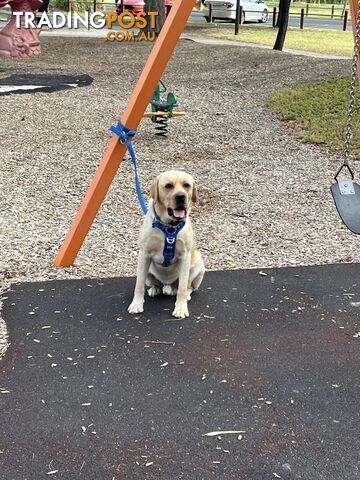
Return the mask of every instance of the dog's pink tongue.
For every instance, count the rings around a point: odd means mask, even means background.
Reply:
[[[177,218],[184,218],[185,216],[185,210],[173,210],[173,215]]]

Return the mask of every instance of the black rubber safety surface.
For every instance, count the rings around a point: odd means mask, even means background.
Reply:
[[[191,318],[179,321],[171,317],[174,298],[164,297],[146,300],[145,313],[134,317],[125,311],[132,297],[134,279],[125,278],[17,284],[13,286],[4,303],[3,314],[9,328],[11,345],[0,364],[0,479],[5,480],[79,479],[94,480],[132,479],[241,480],[302,479],[311,480],[353,480],[360,478],[360,332],[360,265],[329,266],[235,271],[208,273],[201,288],[190,302]],[[238,431],[234,433],[203,436],[215,431]]]
[[[94,79],[88,75],[83,75],[35,74],[26,74],[13,74],[7,77],[0,78],[0,96],[4,95],[41,92],[51,92],[90,85]]]

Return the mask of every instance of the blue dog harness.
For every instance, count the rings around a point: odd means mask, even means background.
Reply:
[[[175,255],[176,247],[176,239],[179,232],[184,227],[186,222],[184,221],[179,222],[176,226],[169,226],[161,223],[159,218],[156,213],[154,208],[155,219],[153,220],[152,227],[160,229],[164,233],[165,237],[163,253],[164,260],[162,264],[163,267],[167,267],[170,266],[171,262]]]

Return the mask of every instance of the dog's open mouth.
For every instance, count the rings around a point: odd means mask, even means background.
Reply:
[[[186,210],[184,207],[180,207],[182,208],[174,209],[168,208],[168,215],[173,218],[177,220],[185,219],[187,211]]]

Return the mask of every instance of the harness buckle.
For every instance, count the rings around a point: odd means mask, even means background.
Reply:
[[[166,242],[171,245],[175,243],[174,242],[176,241],[176,238],[174,237],[166,237]]]

